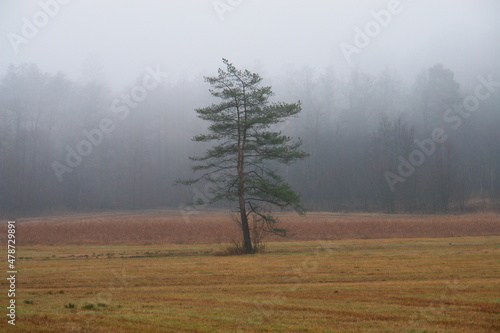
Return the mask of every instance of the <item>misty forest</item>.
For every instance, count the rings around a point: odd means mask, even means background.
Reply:
[[[500,207],[500,83],[490,76],[481,77],[475,82],[457,82],[453,70],[440,63],[423,69],[409,83],[401,79],[396,69],[370,75],[354,68],[346,77],[337,74],[333,66],[317,72],[307,67],[291,67],[279,75],[263,79],[272,86],[279,100],[302,102],[302,112],[296,117],[275,126],[278,131],[303,139],[303,149],[311,156],[291,166],[280,166],[278,171],[302,196],[302,200],[307,210],[405,212],[461,212],[489,207]],[[76,211],[170,207],[177,208],[197,198],[209,202],[210,191],[201,184],[188,188],[173,186],[176,179],[191,176],[188,156],[201,152],[204,146],[190,140],[194,135],[204,131],[206,125],[196,117],[194,109],[214,103],[202,78],[155,81],[155,77],[140,76],[119,94],[112,94],[110,87],[91,77],[85,82],[77,82],[60,73],[50,74],[33,64],[10,65],[2,77],[0,87],[0,183],[0,207],[4,213],[35,213],[66,210]],[[84,64],[89,75],[99,71],[99,63],[90,61]],[[138,89],[147,79],[158,86],[151,90]],[[165,73],[150,67],[151,72],[160,78]]]
[[[257,73],[273,91],[270,102],[301,103],[301,112],[272,126],[272,130],[301,140],[308,157],[291,165],[269,164],[299,195],[306,211],[406,213],[440,213],[500,209],[500,80],[498,76],[498,6],[494,0],[475,5],[425,1],[418,4],[395,0],[365,3],[316,1],[305,7],[298,2],[268,2],[266,9],[239,1],[190,1],[162,3],[151,7],[110,2],[96,10],[93,3],[70,4],[62,0],[48,0],[39,4],[6,4],[1,16],[4,35],[0,70],[0,215],[13,216],[67,212],[162,208],[181,209],[232,208],[226,201],[210,205],[213,194],[208,185],[201,182],[189,187],[175,186],[176,180],[192,177],[190,156],[197,156],[212,144],[192,141],[193,136],[206,132],[208,126],[194,111],[217,102],[203,78],[217,73],[225,57],[239,69]],[[92,17],[93,25],[82,24],[80,17]],[[6,13],[27,13],[19,19]],[[252,20],[259,16],[259,25]]]

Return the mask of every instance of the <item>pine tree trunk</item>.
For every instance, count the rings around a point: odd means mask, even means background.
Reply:
[[[249,227],[248,221],[246,213],[246,209],[244,197],[240,194],[239,202],[240,210],[241,226],[243,234],[243,241],[244,249],[246,254],[250,254],[254,252],[253,246],[252,245]]]
[[[251,240],[250,232],[249,227],[248,220],[246,212],[245,191],[244,174],[244,154],[243,149],[239,149],[238,156],[238,165],[237,169],[239,180],[238,194],[240,215],[242,232],[243,232],[243,242],[245,254],[250,254],[254,252]]]

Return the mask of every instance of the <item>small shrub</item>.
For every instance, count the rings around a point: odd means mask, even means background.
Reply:
[[[246,254],[243,246],[240,242],[232,241],[234,242],[223,251],[221,252],[215,252],[214,255],[219,256],[227,256],[242,255]],[[263,242],[259,242],[253,244],[254,249],[253,254],[258,253],[264,253],[265,251],[265,245]]]
[[[265,253],[266,249],[266,244],[262,242],[257,242],[259,243],[254,244],[254,253]]]
[[[24,300],[24,304],[29,304],[33,305],[34,303],[34,301],[30,300]]]
[[[243,247],[238,243],[237,242],[233,242],[233,244],[227,247],[224,251],[215,253],[216,256],[230,256],[241,255],[245,254]]]
[[[106,307],[108,306],[104,303],[98,303],[97,306],[100,307]]]
[[[63,307],[65,307],[65,308],[69,309],[73,309],[75,308],[75,304],[71,303],[69,303]]]

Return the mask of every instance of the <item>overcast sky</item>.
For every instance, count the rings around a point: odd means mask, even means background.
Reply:
[[[500,0],[384,0],[378,1],[302,0],[162,0],[65,0],[58,8],[48,5],[53,17],[45,14],[39,3],[53,3],[57,0],[2,0],[0,4],[0,72],[2,76],[10,63],[36,63],[45,71],[53,72],[62,71],[75,80],[81,78],[83,64],[90,58],[98,59],[104,70],[107,81],[115,87],[126,86],[144,72],[145,67],[159,65],[174,76],[187,75],[192,78],[198,75],[213,73],[221,64],[221,58],[227,58],[236,65],[272,74],[281,72],[290,65],[312,67],[319,71],[332,65],[339,73],[348,73],[350,66],[357,65],[363,71],[376,74],[386,68],[397,70],[403,77],[411,80],[421,70],[439,62],[456,72],[459,81],[490,73],[499,73],[500,37]],[[368,46],[359,49],[359,54],[354,54],[350,65],[341,50],[341,43],[353,45],[357,27],[363,30],[375,21],[372,12],[384,10],[398,2],[397,14],[392,14],[389,23],[384,26],[378,23],[380,30],[375,32]],[[25,26],[38,22],[40,26],[35,33]],[[27,30],[34,36],[26,35]]]

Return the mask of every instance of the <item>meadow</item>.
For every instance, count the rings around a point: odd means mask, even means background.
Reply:
[[[241,232],[232,220],[229,213],[217,211],[197,212],[193,214],[181,214],[177,211],[159,210],[150,210],[135,212],[108,212],[53,216],[21,219],[17,221],[20,245],[92,245],[155,244],[230,243],[241,238]],[[500,214],[491,212],[459,215],[418,215],[358,213],[354,214],[311,212],[304,216],[288,213],[275,214],[280,220],[280,226],[289,229],[294,236],[289,240],[278,237],[267,237],[267,241],[300,240],[306,241],[317,240],[355,239],[436,237],[482,236],[500,235]],[[0,227],[0,232],[4,234],[7,228],[3,223]]]
[[[176,212],[149,211],[145,212],[117,212],[20,219],[16,236],[18,240],[17,313],[16,326],[7,325],[5,317],[0,325],[10,332],[400,332],[413,333],[436,332],[500,332],[500,215],[487,213],[454,216],[310,213],[302,218],[283,213],[281,221],[297,235],[288,239],[268,238],[265,253],[247,256],[227,256],[223,253],[231,241],[239,238],[238,230],[225,213],[209,212],[184,219]],[[9,288],[3,278],[0,287],[4,291]],[[2,293],[2,304],[6,304],[6,292]],[[4,236],[6,227],[2,223],[0,230]]]

